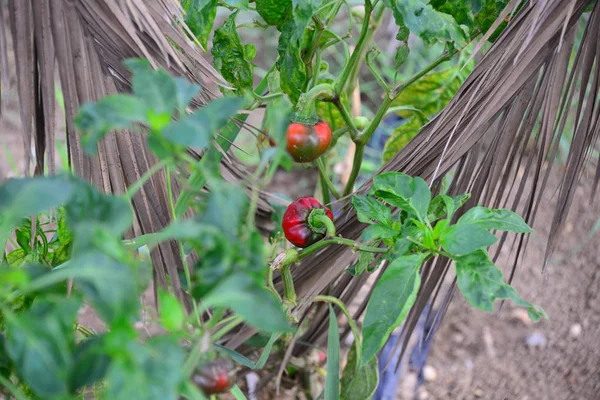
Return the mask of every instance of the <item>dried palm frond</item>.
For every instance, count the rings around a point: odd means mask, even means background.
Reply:
[[[75,173],[108,193],[124,193],[127,187],[138,180],[156,161],[140,133],[109,134],[99,143],[97,157],[88,157],[82,150],[80,136],[73,126],[73,117],[83,103],[97,100],[107,95],[130,90],[129,75],[122,62],[126,58],[136,57],[147,58],[153,66],[162,68],[177,76],[182,76],[203,86],[224,83],[222,77],[202,56],[197,45],[185,35],[180,3],[176,0],[128,1],[106,0],[72,1],[60,0],[10,0],[7,5],[0,3],[1,22],[7,24],[0,29],[0,59],[4,87],[8,86],[7,75],[9,45],[6,38],[11,36],[16,65],[17,87],[20,101],[23,138],[25,148],[27,175],[29,170],[32,140],[35,147],[35,174],[43,173],[47,156],[49,173],[55,172],[55,71],[58,70],[64,100],[69,158]],[[136,221],[133,231],[127,235],[155,232],[166,225],[170,216],[165,176],[157,173],[133,199]],[[177,272],[181,259],[176,245],[169,243],[152,252],[155,279],[159,284],[167,285],[165,267],[179,299],[183,299]],[[195,100],[195,105],[203,105],[215,95],[205,88]]]
[[[582,14],[591,1],[533,0],[525,4],[480,62],[447,107],[379,172],[397,171],[421,177],[432,183],[433,190],[439,189],[443,176],[450,171],[454,172],[449,191],[450,195],[468,192],[473,195],[464,210],[476,204],[497,208],[509,208],[521,214],[532,225],[544,194],[550,174],[557,157],[559,141],[568,129],[573,133],[572,143],[562,175],[555,213],[546,253],[546,262],[554,250],[570,205],[575,187],[600,132],[600,6],[596,3],[591,14]],[[304,260],[292,270],[300,303],[295,311],[300,318],[313,310],[312,299],[320,293],[332,293],[349,304],[364,281],[362,276],[351,278],[343,271],[356,261],[356,256],[348,247],[337,246],[326,248]],[[455,291],[456,280],[448,287],[442,285],[451,265],[447,260],[433,259],[422,268],[422,283],[416,302],[403,327],[405,334],[399,344],[405,349],[411,333],[428,303],[438,303],[438,313],[428,315],[437,325]],[[337,232],[346,238],[358,239],[365,226],[359,222],[352,211],[348,210],[336,221]],[[322,343],[327,330],[327,310],[316,313],[312,323],[299,342]],[[511,236],[516,251],[512,260],[512,279],[527,244],[527,236]],[[245,328],[230,339],[229,346],[239,346],[253,331]],[[587,18],[585,34],[579,42],[575,41],[576,29],[581,18]],[[494,259],[498,258],[500,250],[510,237],[505,234],[501,238]],[[354,318],[359,318],[366,306],[367,296],[359,305]],[[372,186],[368,180],[357,192],[366,193]],[[296,354],[301,354],[307,347],[297,347]],[[567,120],[575,121],[568,126]]]

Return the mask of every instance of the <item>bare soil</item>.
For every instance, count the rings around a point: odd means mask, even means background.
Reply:
[[[566,399],[591,400],[600,399],[600,260],[599,244],[600,208],[597,202],[589,206],[591,176],[585,179],[577,191],[564,233],[547,269],[547,276],[542,275],[545,241],[550,229],[553,205],[552,200],[541,208],[533,237],[523,262],[515,275],[514,285],[519,293],[528,300],[543,307],[550,319],[532,325],[525,313],[507,303],[500,314],[488,314],[471,308],[459,294],[453,301],[438,333],[428,363],[429,380],[420,390],[418,399],[478,399],[561,400]],[[510,272],[505,268],[505,277]]]

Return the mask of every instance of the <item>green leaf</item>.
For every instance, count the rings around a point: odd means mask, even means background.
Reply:
[[[458,220],[458,224],[467,223],[478,226],[487,230],[492,230],[507,231],[521,233],[530,233],[532,230],[523,219],[521,216],[508,209],[491,209],[479,206],[470,209]]]
[[[373,396],[377,388],[379,382],[378,369],[378,360],[374,356],[368,363],[360,365],[357,372],[355,368],[356,364],[356,350],[354,345],[349,352],[346,365],[343,372],[341,380],[341,400],[370,400]]]
[[[68,225],[76,234],[76,240],[78,243],[92,241],[97,233],[95,229],[100,228],[117,236],[121,235],[133,224],[133,213],[129,201],[122,197],[107,195],[102,193],[88,183],[78,179],[72,179],[76,192],[65,207],[66,216]]]
[[[357,214],[357,217],[360,222],[370,224],[376,224],[391,225],[391,210],[383,204],[375,199],[374,198],[362,195],[354,195],[351,200],[353,206]]]
[[[346,270],[353,276],[358,276],[368,269],[369,265],[374,261],[374,254],[369,252],[360,252],[358,261],[353,265]]]
[[[143,123],[147,122],[148,110],[146,105],[139,99],[129,95],[119,94],[115,94],[103,98],[95,103],[87,103],[82,106],[75,117],[74,121],[76,128],[83,133],[82,142],[84,150],[91,155],[96,154],[97,142],[101,139],[110,131],[130,128],[136,123]]]
[[[180,303],[173,295],[161,288],[158,293],[159,306],[161,323],[162,325],[167,331],[176,332],[182,329],[185,322],[185,313]]]
[[[88,299],[105,321],[110,323],[115,320],[122,319],[132,320],[136,318],[139,307],[138,297],[141,293],[140,280],[132,270],[132,268],[94,249],[89,249],[81,254],[75,255],[69,264],[69,268],[77,269],[94,268],[98,269],[98,273],[74,279],[74,284]]]
[[[493,304],[496,299],[511,299],[517,305],[527,308],[531,319],[535,321],[543,317],[547,318],[546,313],[540,308],[520,298],[515,289],[503,281],[502,273],[489,258],[487,251],[479,250],[456,259],[456,267],[458,286],[466,300],[473,306],[484,311],[493,312]]]
[[[215,180],[210,182],[211,191],[207,197],[206,207],[200,215],[201,221],[206,224],[216,227],[230,240],[236,241],[240,230],[240,225],[246,215],[248,207],[248,199],[243,189],[239,186],[232,183],[221,180]]]
[[[287,13],[291,10],[292,0],[256,0],[256,10],[261,17],[270,25],[278,25],[284,20],[287,15]]]
[[[254,370],[263,368],[267,361],[271,352],[273,346],[277,340],[281,336],[278,334],[272,334],[269,339],[267,343],[263,346],[263,350],[259,359],[256,363],[254,363],[244,356],[237,352],[224,346],[217,344],[214,345],[216,346],[228,354],[235,361],[242,365]]]
[[[48,399],[60,396],[66,396],[69,391],[67,379],[73,367],[72,353],[75,346],[72,331],[80,304],[79,300],[73,297],[68,299],[61,298],[55,299],[38,299],[30,310],[22,313],[17,317],[13,316],[6,318],[6,350],[19,376],[39,397]]]
[[[416,215],[420,219],[425,219],[431,198],[431,192],[426,182],[419,177],[411,177],[401,173],[393,172],[389,172],[373,177],[373,190],[375,195],[384,200],[389,204]]]
[[[476,250],[490,246],[497,241],[497,237],[481,227],[472,224],[464,223],[449,226],[443,233],[440,238],[440,243],[445,250],[454,255],[463,255],[468,254]]]
[[[363,341],[363,355],[362,364],[366,364],[372,359],[385,343],[392,331],[402,323],[414,303],[420,284],[419,268],[427,255],[421,254],[412,254],[414,255],[403,256],[393,260],[377,282],[367,305],[362,331]]]
[[[303,61],[301,53],[301,36],[296,35],[297,25],[293,18],[286,20],[283,25],[278,44],[278,59],[275,65],[280,72],[281,88],[289,97],[293,104],[296,104],[307,82],[306,67]]]
[[[196,97],[201,90],[200,86],[185,79],[180,77],[175,77],[174,79],[176,86],[176,102],[177,108],[183,115],[183,110],[188,106],[193,98]]]
[[[459,195],[452,198],[444,194],[434,197],[431,202],[428,211],[428,221],[433,222],[442,218],[451,218],[456,211],[466,203],[471,196],[468,193]]]
[[[236,8],[238,9],[247,10],[249,7],[249,1],[247,0],[223,0],[224,4],[230,7]]]
[[[196,148],[204,148],[208,147],[213,136],[229,122],[243,104],[243,100],[238,97],[223,97],[212,101],[192,114],[186,115],[177,121],[170,124],[163,130],[163,137],[172,143],[184,146]]]
[[[286,132],[293,112],[293,108],[289,98],[285,96],[281,96],[267,103],[264,120],[265,129],[277,144],[283,144],[285,143]],[[280,73],[275,70],[269,74],[268,83],[269,92],[274,93],[281,92]],[[287,154],[286,150],[283,154]],[[279,146],[281,149],[283,146]]]
[[[231,390],[231,394],[233,395],[236,400],[247,400],[246,396],[245,396],[241,390],[238,385],[234,385],[234,386]]]
[[[186,12],[185,18],[185,22],[196,37],[205,50],[208,45],[208,39],[213,26],[216,14],[218,2],[217,0],[186,0],[182,4]]]
[[[278,44],[278,59],[276,65],[280,72],[281,84],[281,88],[290,98],[295,105],[299,97],[306,85],[307,79],[306,70],[302,55],[302,46],[305,32],[313,16],[317,13],[321,0],[293,0],[291,13],[287,13],[287,19],[282,24],[281,33]]]
[[[329,324],[327,348],[327,372],[325,384],[324,396],[325,400],[338,400],[340,397],[340,343],[338,323],[336,315],[331,304],[329,304]]]
[[[133,74],[132,79],[132,87],[135,97],[143,101],[147,107],[154,114],[171,116],[178,105],[177,85],[173,77],[163,70],[153,70],[148,60],[140,59],[128,59],[123,62]]]
[[[469,62],[465,67],[465,62],[459,62],[454,66],[444,70],[431,72],[421,78],[414,83],[404,89],[392,103],[393,107],[411,106],[423,112],[426,116],[431,117],[438,113],[449,103],[468,76],[474,67],[474,62]],[[400,115],[408,117],[407,112],[401,112]],[[423,125],[426,121],[420,120]],[[420,121],[416,120],[415,124]]]
[[[81,388],[92,385],[97,382],[101,381],[106,375],[111,359],[105,352],[104,345],[104,336],[95,336],[79,343],[74,353],[74,367],[69,380],[71,391],[75,391]]]
[[[8,265],[12,267],[16,267],[24,265],[29,259],[28,255],[24,249],[20,248],[15,250],[14,250],[7,254],[6,257],[6,261]]]
[[[236,11],[227,18],[221,27],[215,31],[213,39],[213,47],[211,51],[215,68],[220,71],[224,78],[233,85],[238,92],[242,92],[253,88],[253,65],[245,56],[244,46],[236,28],[235,21],[238,11]]]
[[[222,282],[203,299],[204,304],[215,307],[226,307],[231,309],[245,319],[248,324],[264,332],[280,332],[289,331],[290,329],[286,316],[281,307],[273,295],[262,286],[246,275],[242,274],[235,274],[226,279]]]
[[[186,378],[181,367],[185,361],[185,354],[174,337],[163,336],[151,339],[143,345],[135,342],[124,343],[128,357],[113,360],[107,376],[108,386],[106,398],[111,399],[145,400],[149,399],[176,400],[178,396],[178,389],[183,383]]]
[[[0,226],[8,231],[24,217],[37,214],[58,206],[68,201],[74,192],[74,187],[70,180],[63,177],[58,176],[54,177],[15,178],[5,181],[0,187]]]
[[[461,45],[465,42],[465,36],[463,32],[452,16],[435,11],[427,2],[420,0],[384,0],[385,5],[393,10],[394,17],[398,26],[406,26],[412,32],[421,37],[427,44],[431,44],[436,41],[445,42],[453,42],[457,47]]]
[[[383,163],[387,163],[389,161],[420,132],[421,128],[428,122],[423,119],[417,114],[394,130],[394,131],[387,140],[384,147],[382,159]]]
[[[402,15],[396,14],[395,18],[396,24],[398,27],[398,31],[396,35],[396,39],[399,43],[399,44],[396,50],[395,59],[395,68],[398,72],[400,68],[407,59],[410,52],[410,49],[408,45],[408,39],[410,34],[410,30],[404,23]]]
[[[370,242],[377,239],[392,239],[398,236],[400,232],[393,228],[382,225],[371,225],[366,228],[363,232],[361,236],[362,240],[366,242]]]
[[[491,27],[505,7],[509,4],[509,0],[484,0],[480,8],[474,8],[473,12],[477,12],[474,19],[475,25],[481,33],[486,33]],[[495,41],[506,27],[508,25],[508,21],[503,21],[493,33],[488,40],[491,42]],[[517,7],[515,11],[516,12],[522,7],[524,3],[520,3]],[[479,3],[474,1],[475,4]]]
[[[480,0],[433,0],[429,3],[434,9],[440,12],[451,15],[455,19],[458,24],[467,26],[471,31],[474,25],[474,16],[473,14],[476,3],[480,3]]]

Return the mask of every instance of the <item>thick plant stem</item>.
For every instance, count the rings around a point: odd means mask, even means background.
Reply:
[[[293,279],[290,268],[291,268],[291,264],[284,264],[280,267],[280,272],[283,284],[283,298],[285,302],[293,306],[297,305],[296,304],[296,295],[294,286]]]
[[[364,149],[365,145],[363,144],[356,143],[356,147],[353,161],[351,173],[343,193],[344,197],[352,193],[354,185],[359,174],[364,154]]]
[[[335,85],[335,93],[339,96],[345,88],[348,82],[350,77],[353,73],[354,69],[358,68],[357,66],[362,56],[369,34],[371,14],[373,10],[371,2],[367,1],[365,4],[365,14],[359,38],[355,48],[351,55],[350,59],[344,68]]]
[[[406,81],[393,88],[385,98],[378,110],[374,118],[370,122],[366,129],[360,134],[357,140],[357,145],[360,144],[366,145],[379,125],[383,117],[387,112],[391,105],[394,99],[408,87],[441,64],[451,59],[452,57],[457,51],[456,50],[450,54],[446,52],[429,65]]]
[[[329,197],[329,192],[337,199],[341,196],[331,181],[327,173],[327,171],[322,158],[318,158],[316,162],[321,176],[321,180],[325,185],[323,188],[324,196]],[[329,200],[325,200],[325,204],[329,204],[330,202]]]
[[[354,86],[357,82],[360,71],[360,66],[366,54],[366,50],[382,20],[384,15],[385,7],[383,4],[379,4],[374,8],[372,15],[372,22],[368,24],[368,29],[360,50],[357,43],[356,49],[361,51],[357,54],[358,58],[356,63],[350,73],[348,80],[349,84],[348,91],[351,92],[354,88]],[[365,17],[366,19],[366,12]]]
[[[425,68],[406,81],[393,88],[386,96],[383,102],[365,130],[362,131],[354,141],[356,144],[356,151],[353,162],[352,171],[343,195],[346,196],[351,193],[362,164],[363,158],[364,148],[387,113],[394,99],[408,87],[441,64],[451,59],[459,50],[455,50],[451,53],[446,52]]]

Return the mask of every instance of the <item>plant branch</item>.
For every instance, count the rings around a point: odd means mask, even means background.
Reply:
[[[348,80],[350,87],[350,91],[353,90],[358,78],[360,71],[360,66],[365,56],[365,51],[367,47],[372,40],[373,36],[380,24],[384,16],[385,6],[384,4],[375,4],[372,8],[372,21],[366,20],[367,24],[367,32],[360,49],[357,44],[356,50],[359,50],[356,63],[350,73]],[[366,7],[365,8],[365,19],[367,18]]]
[[[365,145],[361,143],[356,143],[356,147],[354,155],[351,173],[343,193],[343,196],[347,196],[352,193],[355,182],[359,174],[364,154],[364,149]]]
[[[296,304],[296,295],[294,287],[293,278],[290,269],[292,264],[285,264],[285,263],[281,265],[280,272],[283,284],[283,297],[284,301],[290,305],[295,306]]]
[[[370,1],[365,1],[365,15],[359,37],[355,48],[351,55],[351,56],[347,63],[344,67],[341,74],[335,84],[335,93],[339,96],[343,91],[350,78],[358,64],[362,56],[364,46],[367,41],[367,37],[369,37],[370,20],[373,9],[372,5]]]
[[[333,183],[330,179],[327,173],[327,171],[322,158],[318,158],[316,162],[317,166],[318,166],[322,181],[325,183],[326,187],[325,189],[328,189],[334,197],[334,198],[338,199],[340,198],[340,194],[339,193],[336,189]],[[328,204],[331,202],[327,201],[324,203]],[[328,192],[327,195],[328,197]]]
[[[349,112],[343,104],[337,95],[332,101],[334,105],[339,111],[343,120],[347,127],[350,133],[350,135],[353,141],[359,136],[359,132],[355,125],[351,116]]]

